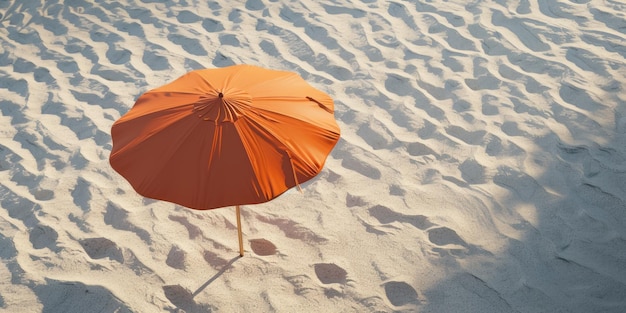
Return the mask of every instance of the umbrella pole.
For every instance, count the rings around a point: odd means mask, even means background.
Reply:
[[[238,205],[236,205],[236,213],[237,223],[238,235],[239,243],[240,257],[243,257],[244,255],[243,243],[242,236],[240,212],[240,206]]]

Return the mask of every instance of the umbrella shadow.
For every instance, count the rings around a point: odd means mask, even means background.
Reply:
[[[199,294],[201,292],[207,287],[214,281],[222,275],[225,271],[231,267],[234,262],[241,258],[242,257],[238,256],[232,259],[227,263],[212,277],[208,280],[196,290],[196,291],[192,293],[192,298]]]

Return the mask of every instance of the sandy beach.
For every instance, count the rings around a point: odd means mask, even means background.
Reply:
[[[475,312],[479,313],[626,312],[626,2],[619,0],[390,0],[267,0],[205,1],[191,0],[0,1],[0,312]],[[239,258],[234,207],[200,211],[142,197],[109,164],[112,123],[129,110],[140,95],[196,69],[221,67],[243,63],[294,72],[333,98],[341,136],[319,176],[269,202],[242,207],[245,257]]]

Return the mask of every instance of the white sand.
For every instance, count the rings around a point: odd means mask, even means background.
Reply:
[[[618,0],[543,0],[409,1],[355,0],[141,1],[0,1],[0,312],[617,312],[626,312],[626,2]],[[203,212],[140,197],[108,164],[111,124],[130,108],[140,94],[198,68],[227,66],[238,62],[297,72],[336,99],[336,116],[343,133],[323,172],[305,186],[302,194],[292,191],[269,203],[242,208],[246,256],[238,259],[234,209],[227,208]]]

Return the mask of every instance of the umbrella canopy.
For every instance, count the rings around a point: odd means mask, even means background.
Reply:
[[[168,84],[144,93],[129,111],[113,124],[111,131],[113,144],[109,163],[118,173],[125,177],[137,192],[146,197],[168,201],[194,209],[204,210],[234,205],[253,204],[269,201],[287,190],[312,178],[320,172],[327,156],[339,139],[340,131],[333,114],[333,101],[327,94],[312,87],[295,73],[245,65],[238,65],[223,68],[192,71]]]

